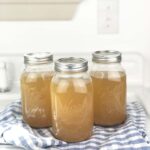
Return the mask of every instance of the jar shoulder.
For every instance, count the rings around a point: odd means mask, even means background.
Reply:
[[[125,73],[125,71],[121,64],[120,63],[106,64],[92,63],[92,65],[90,71],[96,71],[111,72],[121,72]]]
[[[124,69],[120,63],[108,64],[103,64],[93,63],[92,67],[90,71],[91,76],[97,78],[102,78],[113,79],[117,79],[122,78],[126,79],[126,73]]]
[[[79,77],[75,76],[62,76],[55,74],[52,79],[51,83],[51,87],[54,87],[60,89],[60,88],[63,89],[69,89],[67,88],[78,89],[76,88],[81,89],[87,89],[87,87],[91,89],[93,88],[92,85],[92,79],[88,73],[86,76],[86,74]]]
[[[33,72],[37,73],[35,72],[39,73],[38,72],[40,73],[41,72],[46,72],[53,71],[53,64],[42,64],[40,65],[26,65],[24,69],[24,72],[30,72],[28,73]]]
[[[24,71],[21,76],[20,80],[22,81],[20,82],[29,82],[27,83],[31,82],[44,81],[48,80],[47,81],[51,80],[53,76],[53,72],[48,71],[42,72],[28,72]]]

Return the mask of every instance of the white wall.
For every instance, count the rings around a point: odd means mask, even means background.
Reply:
[[[150,4],[150,0],[120,0],[120,30],[118,34],[114,35],[99,35],[97,28],[98,28],[97,21],[97,0],[84,0],[78,9],[77,13],[72,21],[58,21],[36,22],[0,22],[0,53],[23,53],[31,51],[46,51],[51,50],[54,52],[68,52],[75,51],[80,52],[93,51],[99,49],[116,49],[122,51],[129,51],[133,52],[135,51],[143,54],[145,62],[145,85],[150,87],[150,10],[149,8]]]

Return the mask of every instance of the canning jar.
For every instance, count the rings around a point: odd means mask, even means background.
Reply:
[[[43,53],[29,53],[25,55],[24,56],[25,69],[24,70],[21,77],[21,83],[22,103],[22,109],[23,117],[24,121],[30,125],[31,127],[40,128],[47,127],[51,126],[51,100],[50,85],[53,73],[52,66],[53,59],[53,55],[50,53],[47,52]]]
[[[118,51],[112,51],[106,50],[108,51],[97,51],[93,53],[93,57],[92,59],[93,63],[91,71],[91,75],[93,83],[94,91],[94,123],[97,125],[107,126],[111,126],[118,125],[124,122],[126,118],[126,74],[124,70],[121,65],[121,53]]]
[[[92,133],[93,121],[93,90],[92,81],[90,76],[87,72],[88,68],[88,63],[85,59],[69,57],[70,58],[64,58],[58,59],[55,63],[55,75],[52,79],[51,85],[52,103],[52,131],[55,137],[58,139],[68,142],[77,142],[89,139]]]

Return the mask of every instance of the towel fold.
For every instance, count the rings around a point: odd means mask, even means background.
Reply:
[[[48,150],[54,148],[54,149],[71,150],[99,150],[97,149],[104,150],[150,150],[150,145],[145,130],[146,115],[142,106],[137,102],[132,102],[127,105],[127,119],[124,124],[116,127],[112,127],[106,128],[98,126],[93,126],[93,135],[89,140],[81,142],[75,143],[67,143],[63,141],[58,140],[52,136],[49,128],[39,129],[33,129],[23,121],[21,109],[21,102],[20,101],[9,104],[4,110],[0,112],[0,142],[3,142],[23,147],[28,150],[44,150],[44,149]]]

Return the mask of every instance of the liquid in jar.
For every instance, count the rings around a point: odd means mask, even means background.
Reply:
[[[121,123],[123,123],[126,118],[126,76],[124,72],[114,72],[112,71],[108,72],[98,71],[96,72],[91,72],[92,79],[93,83],[94,91],[94,121],[96,125],[108,126],[117,125]]]
[[[92,96],[93,96],[92,90],[92,85],[91,83],[87,83],[83,82],[85,81],[72,79],[72,80],[65,81],[67,80],[62,80],[58,82],[52,82],[52,86],[51,90],[52,94],[52,100],[53,120],[53,133],[54,131],[56,137],[59,139],[69,142],[76,142],[88,139],[91,135],[92,134],[93,118],[93,100]]]
[[[51,112],[51,98],[50,85],[52,77],[52,73],[51,72],[47,72],[37,73],[31,72],[33,73],[23,73],[21,78],[21,82],[22,100],[22,105],[23,115],[24,121],[30,125],[31,126],[37,128],[47,127],[51,126],[52,119]]]

